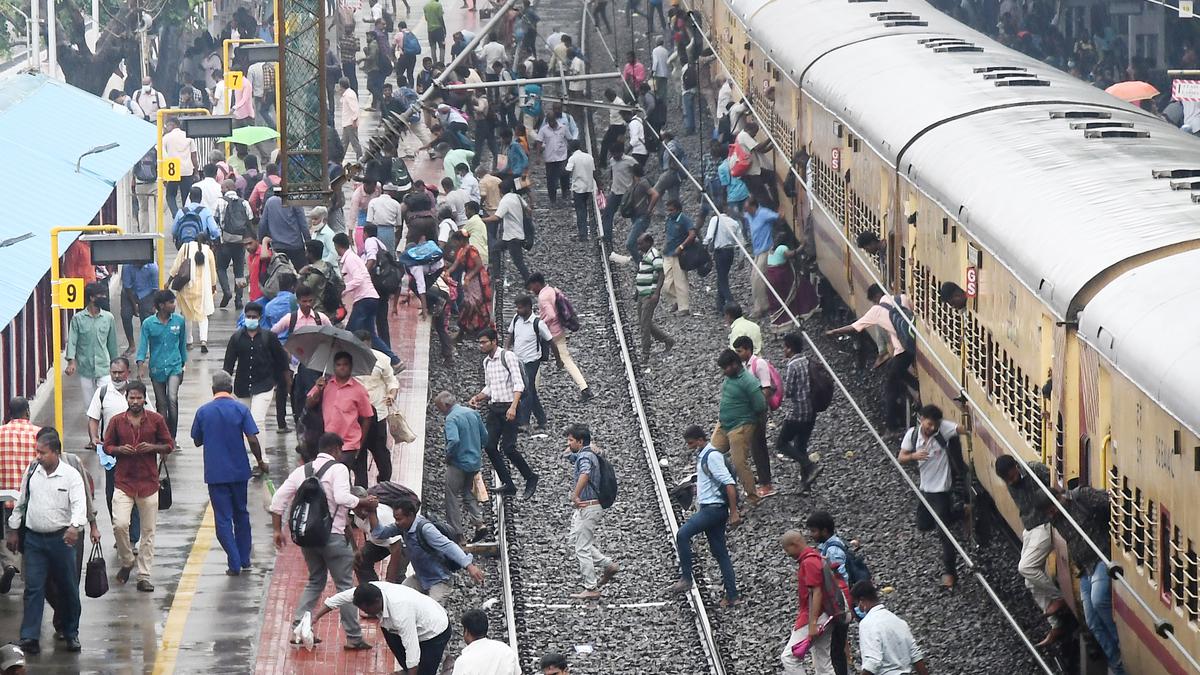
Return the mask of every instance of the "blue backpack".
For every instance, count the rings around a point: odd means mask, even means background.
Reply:
[[[205,230],[202,219],[199,214],[200,206],[196,205],[192,207],[184,207],[181,215],[174,227],[173,235],[174,243],[177,249],[189,241],[201,241],[202,234]]]
[[[435,242],[428,241],[421,244],[416,244],[409,247],[400,255],[399,262],[406,267],[433,264],[442,259],[443,253],[441,249]]]
[[[419,40],[413,32],[409,31],[405,36],[402,43],[402,52],[406,55],[414,56],[420,54],[422,50]]]

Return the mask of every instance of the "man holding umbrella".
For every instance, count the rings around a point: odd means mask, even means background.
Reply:
[[[369,375],[375,358],[368,348],[348,333],[328,326],[317,328],[298,329],[289,339],[287,349],[299,357],[303,365],[328,373],[328,355],[331,350],[337,349],[333,356],[333,378],[323,374],[309,392],[306,401],[308,410],[320,410],[325,433],[337,433],[343,440],[342,461],[353,470],[358,452],[362,450],[364,440],[369,438],[370,425],[374,420],[375,412],[366,388],[354,378],[354,374]],[[313,341],[304,337],[315,332],[322,343],[321,348],[310,351],[306,349]]]

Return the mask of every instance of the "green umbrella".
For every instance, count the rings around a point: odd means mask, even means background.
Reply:
[[[237,128],[233,131],[232,135],[219,140],[234,143],[250,146],[268,140],[279,138],[279,133],[273,128],[261,126],[249,126]]]

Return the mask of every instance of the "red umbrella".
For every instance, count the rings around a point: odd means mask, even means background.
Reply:
[[[1152,98],[1160,93],[1154,86],[1143,81],[1125,81],[1111,85],[1104,91],[1118,98],[1127,102],[1133,102],[1145,100]]]

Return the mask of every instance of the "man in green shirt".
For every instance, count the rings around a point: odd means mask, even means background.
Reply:
[[[75,313],[70,323],[65,356],[67,362],[66,375],[71,376],[78,372],[80,379],[80,384],[85,403],[90,402],[96,389],[109,382],[108,368],[111,361],[119,355],[115,318],[109,310],[110,304],[107,284],[93,281],[84,288],[85,310]]]
[[[445,46],[446,32],[443,7],[439,0],[429,0],[424,7],[424,15],[428,31],[428,38],[430,46],[430,55],[436,63],[445,64],[446,51]]]
[[[157,292],[154,299],[155,315],[142,322],[142,336],[139,342],[136,360],[143,380],[148,375],[152,383],[155,396],[155,407],[164,417],[172,437],[176,436],[178,420],[178,392],[187,358],[187,332],[184,317],[175,313],[176,297],[172,291],[164,289]]]
[[[644,362],[649,362],[651,339],[665,343],[667,352],[673,348],[675,340],[654,323],[654,314],[659,300],[664,278],[664,268],[663,257],[653,246],[653,236],[644,233],[637,241],[637,248],[640,254],[635,282],[638,299],[639,324],[641,332],[642,357]]]
[[[756,488],[755,477],[748,463],[760,417],[765,414],[767,407],[759,380],[744,369],[741,359],[733,349],[726,349],[718,356],[718,364],[725,376],[722,385],[719,412],[719,423],[712,437],[712,445],[723,452],[731,452],[738,479],[752,507],[760,501]]]

